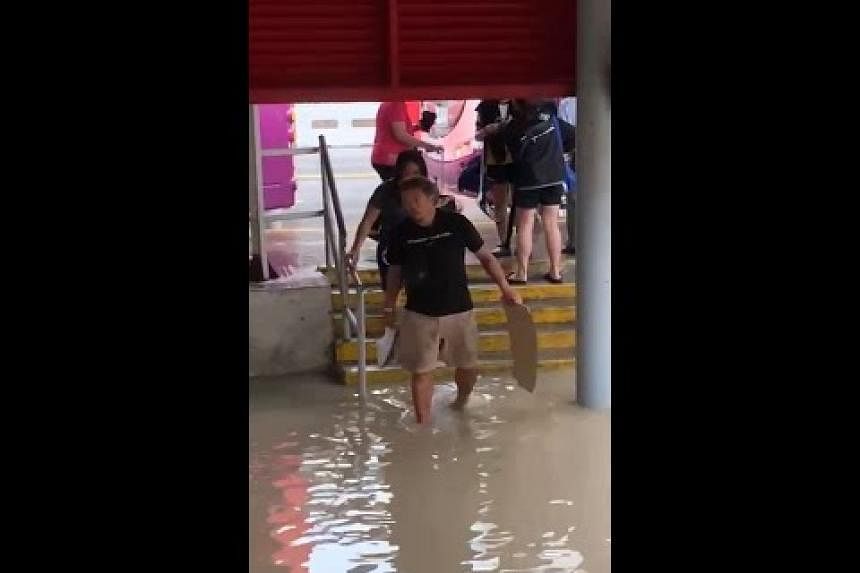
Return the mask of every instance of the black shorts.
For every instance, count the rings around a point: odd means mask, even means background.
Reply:
[[[533,209],[540,205],[545,206],[560,205],[562,196],[565,188],[561,185],[555,185],[536,189],[531,189],[525,190],[519,189],[515,189],[513,199],[513,203],[515,207],[527,209]]]
[[[372,167],[376,170],[382,180],[385,181],[389,179],[394,177],[395,173],[395,166],[379,165],[381,164],[372,163]]]
[[[492,183],[509,183],[512,179],[511,164],[505,164],[501,165],[486,165],[486,178]]]

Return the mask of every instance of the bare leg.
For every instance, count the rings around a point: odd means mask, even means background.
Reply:
[[[520,280],[527,280],[528,272],[528,264],[532,249],[532,237],[534,221],[534,209],[528,209],[516,207],[517,233],[517,251],[516,255],[518,266],[518,270],[516,278]]]
[[[458,390],[456,400],[450,405],[454,409],[460,410],[466,405],[477,378],[478,371],[474,369],[457,368],[455,371],[455,381]]]
[[[505,236],[504,244],[509,248],[510,248],[516,221],[515,208],[511,202],[509,205],[508,223],[507,232]]]
[[[575,250],[575,226],[576,222],[575,211],[575,195],[572,193],[568,193],[568,199],[566,213],[567,241],[566,246],[568,250]]]
[[[550,261],[550,268],[549,273],[554,278],[559,278],[561,275],[561,234],[558,225],[558,213],[559,207],[556,205],[545,205],[541,207],[541,217],[545,234],[547,251]]]
[[[429,423],[431,418],[431,410],[433,390],[433,371],[428,372],[412,374],[412,392],[413,404],[415,409],[416,421],[420,424]]]

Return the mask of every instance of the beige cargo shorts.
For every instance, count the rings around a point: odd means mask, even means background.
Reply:
[[[478,369],[478,328],[472,311],[437,317],[424,315],[406,309],[400,319],[398,356],[401,367],[413,373],[425,373],[435,369],[439,360],[443,360],[448,366],[467,369]]]

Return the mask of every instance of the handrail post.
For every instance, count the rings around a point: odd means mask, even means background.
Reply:
[[[324,135],[319,135],[319,146],[323,171],[322,176],[326,181],[326,189],[330,195],[330,199],[335,211],[338,228],[338,248],[335,254],[334,262],[340,285],[344,309],[349,308],[349,285],[346,272],[344,257],[346,246],[346,232],[338,197],[336,195],[336,188],[333,177],[327,146]],[[344,338],[351,338],[351,328],[345,312],[344,315]]]
[[[349,284],[346,280],[346,271],[342,262],[342,260],[337,266],[337,271],[340,277],[340,281],[344,286],[342,293],[344,313],[344,336],[347,340],[352,337],[350,325],[348,318],[345,311],[350,307],[349,302]]]
[[[330,200],[328,188],[328,184],[325,173],[324,160],[321,149],[320,156],[320,167],[323,202],[324,220],[325,229],[330,229],[331,222],[330,217]],[[324,240],[326,264],[327,269],[332,268],[332,258],[330,250],[329,237],[328,233],[324,233]]]
[[[259,124],[259,110],[257,105],[251,104],[249,108],[250,168],[251,172],[250,183],[250,203],[252,235],[252,250],[256,250],[255,254],[259,255],[263,280],[268,281],[270,277],[265,237],[265,210],[264,203],[262,157]]]
[[[358,281],[359,283],[357,287],[358,295],[358,313],[357,322],[359,353],[359,386],[361,401],[364,402],[367,400],[367,384],[366,361],[366,327],[365,304],[365,290],[362,284]]]
[[[349,299],[350,282],[347,277],[346,246],[347,234],[339,199],[324,136],[319,135],[319,147],[321,166],[321,177],[324,208],[325,239],[327,268],[331,268],[333,263],[343,302],[344,338],[351,339],[354,335],[359,346],[358,368],[359,372],[359,385],[361,404],[365,406],[367,399],[367,366],[365,289],[356,268],[349,268],[349,274],[355,284],[357,297],[357,313],[353,314]],[[337,239],[335,243],[334,231],[330,211],[333,207],[337,224]]]
[[[479,180],[478,201],[486,204],[486,199],[484,187],[484,182],[486,175],[486,167],[484,159],[484,153],[483,148],[481,152],[479,166],[480,166],[479,173]],[[500,238],[503,241],[504,240]]]

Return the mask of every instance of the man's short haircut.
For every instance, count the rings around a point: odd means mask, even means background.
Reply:
[[[415,176],[406,179],[399,183],[399,190],[402,192],[408,189],[420,189],[427,197],[434,198],[439,195],[439,191],[435,183],[427,178],[422,176]]]

